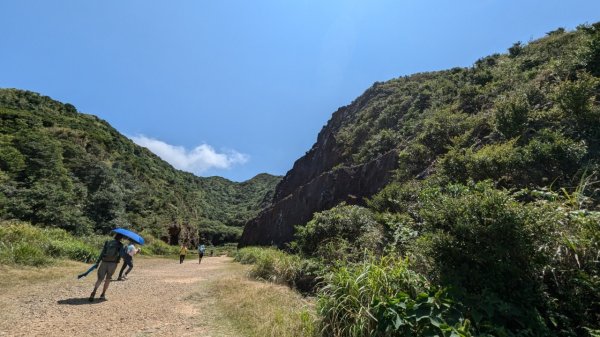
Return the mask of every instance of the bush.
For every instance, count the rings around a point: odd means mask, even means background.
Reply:
[[[526,95],[513,95],[515,96],[501,98],[496,104],[495,122],[497,130],[507,138],[510,138],[518,136],[524,131],[527,126],[528,118],[528,113],[530,109]]]
[[[471,186],[451,185],[445,188],[431,188],[422,192],[423,206],[420,213],[426,230],[430,235],[428,255],[432,256],[439,284],[452,287],[452,292],[471,308],[474,323],[484,324],[483,321],[490,320],[493,325],[507,327],[512,330],[531,328],[537,331],[544,328],[536,325],[539,320],[534,308],[539,307],[541,299],[536,271],[539,254],[536,249],[535,242],[537,222],[529,208],[515,201],[507,191],[497,190],[489,183],[480,183]],[[482,298],[485,305],[481,307]]]
[[[250,247],[246,247],[236,251],[235,260],[243,264],[254,264],[250,271],[250,276],[259,279],[287,285],[296,289],[301,292],[311,294],[315,292],[325,273],[325,267],[318,261],[314,259],[303,259],[297,255],[289,254],[273,248]]]
[[[0,263],[11,264],[37,266],[52,264],[55,259],[66,258],[83,262],[89,262],[93,261],[97,258],[99,251],[98,247],[93,246],[79,238],[73,236],[64,230],[56,228],[38,228],[25,223],[15,222],[0,222]],[[107,239],[99,236],[94,239],[88,236],[88,240],[94,240]]]
[[[243,264],[253,264],[250,272],[250,276],[259,279],[292,286],[295,286],[297,279],[301,275],[300,271],[302,267],[302,262],[299,256],[286,253],[274,248],[247,247],[237,251],[235,260]]]
[[[24,242],[20,242],[16,244],[9,247],[9,254],[12,261],[6,261],[16,264],[20,265],[35,266],[40,266],[52,264],[52,260],[40,247],[33,244],[28,243]]]
[[[307,256],[320,258],[326,262],[333,263],[338,260],[345,261],[358,261],[362,259],[366,251],[373,252],[381,252],[383,235],[382,230],[375,220],[373,213],[366,208],[358,206],[351,206],[342,204],[329,210],[314,214],[312,220],[305,226],[297,226],[296,231],[296,241],[291,246]]]
[[[336,268],[327,278],[327,284],[319,293],[318,310],[322,318],[322,335],[327,336],[421,336],[429,332],[444,336],[449,335],[454,332],[456,336],[466,336],[468,327],[460,316],[460,312],[452,308],[452,302],[446,297],[444,292],[435,290],[424,277],[410,270],[407,261],[392,257],[387,257],[377,260],[371,260],[355,266],[347,266]]]
[[[453,148],[440,161],[442,175],[458,182],[465,183],[471,180],[479,181],[487,179],[493,179],[504,186],[542,186],[555,181],[559,187],[570,182],[581,166],[588,147],[584,142],[574,140],[559,132],[548,130],[543,130],[530,139],[528,143],[519,146],[517,138],[505,142],[486,145],[478,149],[468,148]]]

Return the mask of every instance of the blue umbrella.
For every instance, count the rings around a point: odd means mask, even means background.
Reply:
[[[140,245],[144,245],[145,241],[141,236],[136,233],[133,232],[122,228],[117,228],[112,230],[112,232],[123,235],[124,236],[131,240]]]

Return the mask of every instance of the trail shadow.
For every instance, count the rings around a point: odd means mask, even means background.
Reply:
[[[60,300],[57,301],[57,304],[64,305],[89,305],[101,303],[106,301],[107,300],[102,300],[98,298],[95,298],[93,302],[90,302],[88,297],[84,297],[86,298],[72,298]]]

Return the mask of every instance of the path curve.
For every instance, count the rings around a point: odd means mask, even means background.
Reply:
[[[40,283],[18,288],[3,296],[0,318],[0,336],[104,336],[108,335],[129,336],[196,336],[219,337],[240,336],[230,327],[221,325],[226,321],[217,311],[211,309],[211,298],[208,287],[210,283],[230,274],[232,270],[240,271],[228,257],[211,257],[203,259],[202,264],[190,257],[181,266],[178,260],[154,258],[139,258],[134,261],[135,266],[127,281],[113,281],[106,294],[107,300],[90,303],[87,300],[96,278],[95,272],[82,280],[76,280],[75,275],[71,278],[52,281],[45,284]]]

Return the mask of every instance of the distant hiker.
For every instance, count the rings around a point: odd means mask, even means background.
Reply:
[[[180,264],[182,264],[184,260],[188,250],[186,246],[182,244],[180,250]]]
[[[199,263],[200,264],[205,252],[205,246],[206,245],[202,244],[198,246]]]
[[[141,249],[137,249],[134,245],[131,239],[128,245],[122,249],[121,257],[123,258],[124,262],[120,270],[119,276],[117,280],[121,281],[122,280],[126,280],[128,275],[131,271],[133,267],[133,256],[138,253]],[[127,266],[129,267],[123,276],[123,273]]]
[[[123,247],[121,240],[124,237],[120,234],[116,234],[114,239],[106,241],[95,265],[99,265],[97,273],[98,278],[95,284],[94,289],[89,298],[90,303],[93,301],[97,290],[104,279],[104,286],[99,299],[105,299],[105,293],[109,286],[112,276],[115,271],[120,259],[120,252]]]
[[[213,254],[213,249],[211,249],[210,251],[210,255],[212,258]]]

